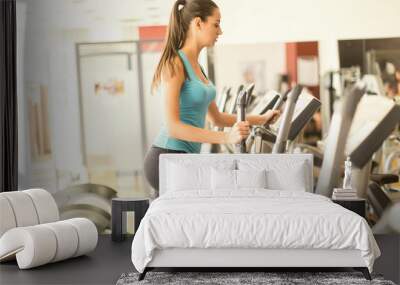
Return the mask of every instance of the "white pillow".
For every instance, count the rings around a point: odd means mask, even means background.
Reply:
[[[267,183],[267,188],[273,190],[303,191],[307,191],[312,182],[309,180],[310,170],[306,161],[295,161],[281,158],[271,161],[272,160],[252,159],[238,159],[238,168],[241,170],[252,170],[266,169]]]
[[[237,188],[267,188],[267,172],[264,168],[263,170],[235,170],[236,174]]]
[[[212,184],[211,188],[214,190],[238,190],[242,188],[266,188],[267,184],[266,171],[264,170],[229,170],[217,169],[213,168],[211,172],[212,174]]]
[[[306,192],[306,187],[308,184],[306,172],[306,165],[304,161],[299,163],[295,163],[291,165],[290,171],[283,171],[279,169],[269,169],[267,172],[268,188],[274,190],[302,191]]]
[[[213,165],[205,162],[198,164],[191,163],[190,161],[178,161],[174,162],[169,162],[167,165],[168,169],[167,170],[168,178],[167,176],[166,190],[169,191],[201,190],[211,190],[212,186],[211,184],[212,169],[220,169],[223,171],[230,171],[234,169],[235,163],[234,161],[219,161]]]
[[[173,163],[169,163],[168,168],[168,180],[167,191],[183,191],[193,189],[210,189],[210,175],[211,167],[187,166],[181,164]]]
[[[212,184],[211,189],[214,190],[222,190],[220,189],[229,190],[235,190],[236,188],[236,170],[228,170],[212,168],[211,173],[212,173],[211,178]]]

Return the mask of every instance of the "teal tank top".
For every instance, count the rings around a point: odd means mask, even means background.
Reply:
[[[189,61],[183,51],[179,50],[178,53],[182,61],[188,77],[184,82],[181,88],[179,100],[180,119],[183,123],[200,128],[204,128],[205,124],[205,120],[209,105],[216,98],[216,88],[208,79],[208,84],[205,84],[195,73]],[[168,136],[167,128],[164,123],[160,132],[153,143],[154,146],[173,150],[184,151],[190,153],[200,153],[201,143],[176,139]]]

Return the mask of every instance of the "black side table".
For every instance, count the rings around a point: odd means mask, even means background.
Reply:
[[[366,218],[366,200],[361,198],[356,198],[358,199],[350,200],[346,200],[332,199],[333,202],[338,204],[345,208],[354,212],[358,214],[364,218]]]
[[[126,212],[133,211],[135,214],[135,232],[136,232],[142,219],[144,216],[149,206],[149,198],[112,198],[112,241],[120,241],[124,240],[124,234],[126,231]]]

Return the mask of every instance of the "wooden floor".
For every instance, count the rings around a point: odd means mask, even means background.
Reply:
[[[115,284],[122,273],[131,272],[135,271],[130,258],[132,238],[127,238],[125,241],[117,243],[111,241],[110,235],[104,235],[99,237],[99,242],[95,251],[87,255],[27,270],[19,270],[16,261],[0,264],[0,285],[31,284]],[[382,256],[376,260],[374,268],[374,273],[379,273],[384,275],[385,279],[394,281],[396,284],[400,284],[400,236],[389,235],[377,235],[375,237],[382,252]]]

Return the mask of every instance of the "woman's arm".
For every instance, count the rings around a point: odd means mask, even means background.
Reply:
[[[217,131],[212,131],[201,128],[198,128],[184,123],[180,120],[179,103],[180,90],[185,79],[184,76],[184,71],[182,63],[179,59],[175,59],[175,73],[173,74],[167,69],[163,74],[163,85],[166,103],[167,130],[169,136],[178,139],[195,142],[206,143],[214,143],[218,144],[229,143],[235,143],[241,139],[247,137],[249,132],[249,126],[245,123],[238,126],[235,131],[229,133]]]
[[[231,127],[235,124],[237,120],[237,116],[219,111],[215,102],[216,101],[212,101],[209,107],[207,117],[210,122],[214,125],[218,127]],[[263,125],[267,123],[272,123],[272,121],[276,119],[276,117],[281,112],[268,110],[265,114],[261,115],[246,115],[246,121],[248,121],[250,125]]]

